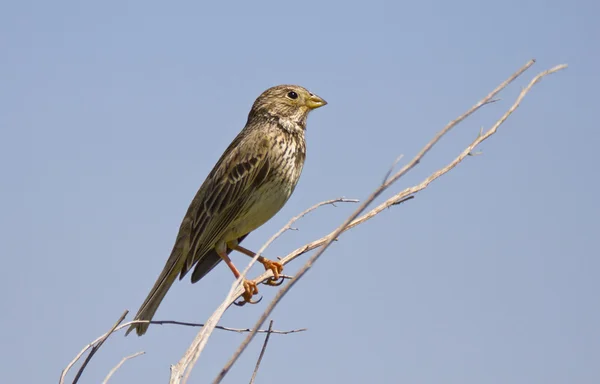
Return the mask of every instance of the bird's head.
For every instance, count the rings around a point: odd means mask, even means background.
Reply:
[[[294,85],[280,85],[268,89],[259,96],[254,103],[250,113],[250,117],[254,114],[261,114],[265,113],[285,120],[289,120],[304,125],[308,114],[311,110],[324,106],[328,103],[323,99],[300,86]]]

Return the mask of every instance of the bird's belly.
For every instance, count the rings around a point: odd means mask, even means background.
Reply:
[[[224,235],[223,240],[227,242],[234,240],[258,228],[274,216],[284,205],[291,195],[293,187],[277,184],[279,185],[264,185],[255,193],[253,193],[251,198],[245,205],[245,209],[232,224],[229,229],[228,233]]]

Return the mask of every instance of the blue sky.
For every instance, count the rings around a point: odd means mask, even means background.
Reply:
[[[322,2],[309,0],[301,2],[12,1],[0,4],[0,175],[0,253],[4,272],[0,284],[0,364],[6,383],[56,382],[63,368],[83,346],[107,330],[125,309],[135,312],[162,269],[187,206],[214,163],[245,122],[251,103],[265,88],[282,83],[301,84],[330,102],[308,118],[308,159],[294,196],[279,214],[245,240],[246,247],[257,249],[294,214],[320,201],[337,197],[366,198],[400,153],[407,161],[442,127],[471,106],[532,57],[538,63],[491,104],[458,127],[386,195],[419,181],[457,155],[478,133],[502,115],[531,76],[554,65],[568,63],[570,68],[540,82],[501,130],[481,147],[484,155],[470,158],[408,203],[389,210],[341,237],[273,313],[275,329],[309,328],[306,333],[272,337],[256,381],[296,383],[597,383],[600,377],[598,218],[598,91],[600,87],[599,4],[593,1],[520,1]],[[122,357],[144,349],[147,354],[126,363],[114,376],[111,383],[166,383],[170,365],[178,361],[198,329],[154,325],[143,338],[115,336],[95,356],[80,382],[98,383]],[[199,283],[176,282],[155,318],[204,322],[227,293],[233,277],[223,264]],[[298,231],[286,233],[265,253],[273,259],[331,231],[354,209],[351,205],[324,208],[297,223]],[[210,382],[244,336],[216,331],[192,375],[192,383]],[[233,327],[250,328],[276,290],[261,286],[264,302],[256,306],[229,309],[221,324]],[[227,377],[226,383],[248,383],[262,342],[259,336]],[[249,260],[243,255],[232,256],[238,266]],[[291,274],[306,256],[285,269]]]

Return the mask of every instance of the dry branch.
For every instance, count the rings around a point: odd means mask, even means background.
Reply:
[[[328,247],[340,234],[355,226],[360,224],[401,200],[425,188],[434,180],[451,170],[471,154],[474,148],[496,132],[498,128],[518,107],[525,96],[535,84],[539,82],[543,77],[563,69],[568,65],[560,65],[539,74],[532,79],[528,86],[523,89],[512,106],[489,130],[479,136],[456,158],[446,166],[435,172],[419,184],[405,190],[390,198],[361,217],[357,218],[378,196],[396,181],[417,165],[432,147],[448,132],[459,123],[483,106],[494,101],[494,97],[509,84],[535,63],[535,60],[531,60],[494,90],[465,113],[452,121],[443,129],[407,164],[392,176],[386,179],[361,205],[346,221],[330,234],[299,249],[287,256],[282,260],[290,260],[311,249],[321,247],[302,267],[291,282],[280,289],[267,308],[259,318],[254,328],[260,327],[271,313],[275,307],[296,282],[301,279]],[[256,334],[251,332],[241,344],[232,357],[212,383],[219,384],[230,369]]]

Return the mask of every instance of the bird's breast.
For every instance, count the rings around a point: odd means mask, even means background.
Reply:
[[[235,221],[226,237],[225,241],[236,239],[258,228],[275,215],[285,204],[293,192],[300,177],[305,159],[305,150],[303,137],[301,141],[286,139],[279,137],[274,143],[270,151],[268,151],[269,173],[263,182],[250,194],[242,212]]]

